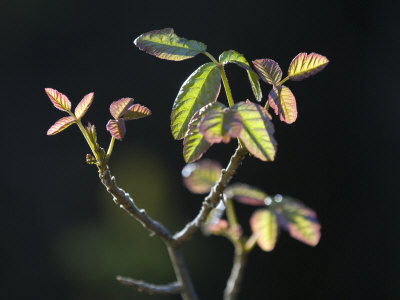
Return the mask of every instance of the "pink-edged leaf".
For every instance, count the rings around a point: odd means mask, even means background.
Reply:
[[[131,98],[122,98],[122,99],[112,102],[112,104],[110,106],[110,112],[111,114],[116,120],[122,117],[132,105],[134,100]]]
[[[106,128],[115,139],[122,140],[124,137],[126,132],[125,121],[121,119],[119,120],[112,120],[112,119],[107,123]]]
[[[281,121],[285,122],[288,124],[295,122],[297,118],[297,108],[296,101],[295,97],[289,88],[285,86],[278,86],[273,88],[269,94],[268,99],[270,105],[272,109],[274,109],[275,114],[279,116]]]
[[[75,118],[68,116],[69,117],[64,117],[60,119],[54,124],[53,124],[47,132],[47,135],[54,135],[62,131],[71,125],[75,122]]]
[[[94,92],[87,94],[80,102],[75,109],[75,115],[77,119],[81,119],[86,113],[92,103],[94,96]]]
[[[250,220],[251,229],[257,238],[257,243],[261,249],[268,252],[273,250],[275,246],[277,238],[278,232],[278,225],[276,216],[270,211],[266,209],[262,209],[254,212]]]
[[[217,162],[209,159],[204,159],[195,163],[188,164],[182,169],[182,173],[184,184],[191,192],[199,194],[208,193],[218,180],[221,175],[222,166]]]
[[[236,183],[229,186],[224,190],[224,194],[226,197],[247,205],[258,206],[263,206],[270,205],[272,201],[270,197],[266,193],[259,189],[245,184],[240,183]]]
[[[135,104],[131,106],[130,106],[127,111],[123,114],[122,118],[125,120],[129,120],[138,119],[152,115],[151,114],[151,110],[146,107],[139,104]]]
[[[258,74],[262,80],[274,86],[278,84],[282,77],[282,71],[278,63],[271,59],[258,59],[253,61],[254,66]]]
[[[71,108],[71,103],[69,99],[63,94],[54,89],[50,88],[45,88],[45,91],[53,104],[57,109],[64,111],[69,111]]]
[[[203,135],[208,143],[222,143],[220,142],[229,143],[232,138],[236,138],[239,136],[242,129],[242,119],[239,113],[235,111],[228,108],[220,108],[213,109],[207,113],[199,124],[199,130]]]
[[[275,204],[274,211],[278,218],[279,224],[282,228],[286,229],[292,237],[310,246],[316,246],[320,240],[321,234],[320,232],[321,226],[318,221],[316,213],[311,209],[306,206],[299,201],[284,195],[279,204]]]
[[[321,71],[326,67],[329,62],[329,60],[324,56],[316,53],[312,53],[308,54],[304,52],[298,54],[292,61],[289,67],[288,74],[291,80],[296,81],[300,81],[317,73]]]

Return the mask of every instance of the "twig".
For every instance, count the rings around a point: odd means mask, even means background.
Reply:
[[[141,292],[146,292],[150,294],[179,294],[181,291],[182,287],[180,283],[178,282],[174,282],[169,284],[163,285],[159,285],[143,282],[145,281],[136,280],[131,278],[119,276],[118,275],[117,280],[124,285],[126,285],[134,288]]]
[[[185,240],[189,239],[196,231],[205,221],[207,217],[210,212],[218,203],[220,199],[224,189],[229,182],[244,158],[248,151],[240,145],[239,145],[235,152],[232,156],[228,165],[226,169],[222,171],[221,177],[211,190],[208,196],[204,200],[201,208],[197,216],[190,222],[180,231],[176,233],[173,237],[174,241],[174,245],[178,245],[182,244]]]
[[[235,253],[234,260],[230,276],[227,283],[224,293],[224,300],[235,300],[237,297],[239,289],[242,279],[247,259],[247,253],[244,249],[244,246],[238,241],[235,245]]]

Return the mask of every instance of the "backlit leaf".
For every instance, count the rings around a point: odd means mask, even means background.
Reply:
[[[246,184],[237,183],[229,186],[223,191],[226,197],[237,201],[244,204],[256,206],[265,206],[271,204],[271,198],[265,193],[261,190],[257,188],[250,186]]]
[[[248,100],[245,102],[240,102],[234,105],[233,109],[236,109],[242,117],[243,128],[239,137],[251,154],[263,161],[273,161],[275,157],[277,144],[273,136],[274,128],[266,110],[261,106]]]
[[[128,110],[132,105],[134,100],[131,98],[122,98],[122,99],[112,102],[112,104],[110,106],[110,112],[111,114],[116,120],[122,117]]]
[[[65,111],[69,111],[71,108],[71,103],[69,99],[63,94],[54,89],[50,88],[46,88],[45,90],[50,99],[55,107],[60,110]]]
[[[75,118],[68,116],[69,117],[64,117],[60,119],[54,124],[53,124],[47,132],[47,135],[54,135],[62,131],[71,125],[75,122]]]
[[[221,218],[224,213],[225,209],[225,205],[222,199],[219,203],[214,209],[212,209],[202,227],[203,233],[208,234],[219,234],[227,230],[228,228],[228,224],[226,220],[221,219]]]
[[[222,103],[218,102],[214,102],[207,105],[202,108],[197,112],[193,116],[188,126],[188,130],[185,136],[183,143],[183,155],[186,163],[190,163],[195,161],[201,158],[204,153],[208,150],[211,144],[207,142],[205,138],[199,131],[198,126],[203,117],[212,109],[220,107],[224,108],[225,107]]]
[[[311,246],[315,246],[318,244],[321,235],[320,230],[321,227],[318,221],[317,216],[315,212],[298,201],[289,197],[284,196],[279,205],[274,208],[274,212],[277,214],[280,226],[287,230],[292,237],[302,242]]]
[[[258,210],[254,212],[250,220],[250,224],[253,232],[257,238],[257,243],[262,250],[267,251],[271,251],[274,249],[276,242],[278,233],[278,229],[277,218],[273,213],[265,209],[261,209],[263,210]]]
[[[199,109],[212,102],[216,101],[221,87],[221,76],[219,66],[211,62],[201,66],[188,77],[181,87],[173,106],[171,117],[171,127],[172,133],[175,139],[183,139],[188,129],[188,124],[192,117]]]
[[[222,53],[219,58],[219,62],[225,65],[225,64],[230,63],[234,63],[243,68],[246,70],[251,84],[252,90],[257,101],[261,101],[262,97],[262,93],[259,81],[259,77],[255,71],[250,67],[250,65],[246,59],[243,55],[233,50],[229,50]]]
[[[81,119],[86,113],[92,103],[94,97],[94,93],[89,93],[82,99],[75,109],[75,115],[77,119]]]
[[[268,99],[270,105],[272,109],[274,109],[276,115],[279,115],[281,121],[283,121],[289,124],[293,123],[297,118],[297,110],[296,101],[295,97],[289,88],[285,86],[278,86],[273,88],[269,94]]]
[[[217,162],[212,160],[205,159],[195,163],[188,164],[183,168],[182,172],[183,180],[185,185],[191,192],[199,194],[208,193],[215,184],[220,178],[222,169],[221,165]]]
[[[91,141],[95,144],[97,143],[97,135],[95,127],[95,125],[94,125],[89,122],[86,128],[88,135]]]
[[[282,77],[282,71],[278,63],[271,59],[258,59],[253,61],[254,66],[258,74],[262,80],[272,85],[277,85],[281,79]]]
[[[122,140],[124,137],[126,132],[125,121],[121,119],[119,120],[112,120],[112,119],[107,123],[106,128],[115,139]]]
[[[152,115],[151,114],[151,110],[146,107],[139,104],[135,104],[131,106],[130,106],[127,111],[123,114],[122,118],[125,120],[129,120],[138,119]]]
[[[193,40],[189,40],[177,36],[172,28],[166,28],[164,29],[151,31],[143,34],[135,39],[134,43],[139,49],[159,58],[168,60],[179,61],[190,58],[206,50],[207,46],[200,42]]]
[[[199,125],[199,130],[203,135],[207,142],[212,143],[221,143],[219,142],[229,143],[232,138],[237,138],[242,130],[242,120],[240,114],[235,111],[228,108],[220,108],[216,109],[213,109],[205,115]]]
[[[330,61],[326,57],[316,53],[312,53],[308,54],[304,52],[298,54],[292,61],[289,67],[288,74],[291,80],[300,81],[317,73],[324,69]]]

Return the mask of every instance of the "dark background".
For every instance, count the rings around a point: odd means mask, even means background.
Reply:
[[[273,57],[286,71],[292,58],[299,52],[317,52],[325,55],[332,61],[323,72],[302,82],[287,83],[297,97],[299,118],[291,127],[275,120],[279,150],[275,163],[262,163],[253,158],[247,159],[234,180],[254,184],[271,194],[280,193],[297,197],[317,211],[322,225],[322,239],[316,248],[303,245],[282,232],[275,251],[266,254],[257,248],[249,259],[240,299],[392,299],[399,298],[399,174],[398,100],[399,36],[399,5],[383,1],[198,1],[8,1],[2,0],[0,5],[2,134],[1,211],[1,299],[179,299],[179,297],[148,296],[119,285],[113,278],[118,274],[163,283],[175,280],[165,249],[157,238],[149,238],[147,232],[114,205],[99,182],[96,169],[85,164],[84,159],[88,149],[76,127],[53,137],[46,137],[47,128],[64,114],[53,108],[44,91],[44,87],[52,87],[66,94],[75,105],[88,92],[95,91],[95,101],[85,119],[97,124],[100,142],[106,147],[109,138],[105,128],[110,102],[129,95],[153,111],[151,118],[129,123],[126,140],[116,145],[110,166],[120,182],[150,214],[176,231],[197,213],[202,197],[192,195],[182,186],[180,171],[184,165],[181,142],[173,140],[168,126],[171,106],[181,84],[192,71],[208,59],[203,55],[183,62],[163,61],[139,51],[132,43],[135,37],[150,30],[173,27],[178,35],[207,43],[209,52],[217,56],[224,50],[233,49],[245,54],[248,60]],[[202,299],[220,299],[231,265],[232,247],[226,240],[216,237],[206,238],[199,234],[183,248],[196,286]],[[235,99],[239,101],[252,96],[245,72],[233,65],[226,68]],[[225,165],[236,145],[215,145],[207,155]],[[238,205],[241,222],[246,225],[252,209]],[[264,96],[270,87],[262,84]]]

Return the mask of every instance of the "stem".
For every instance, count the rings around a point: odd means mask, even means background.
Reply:
[[[223,65],[220,65],[221,75],[223,82],[223,83],[227,97],[229,105],[229,107],[231,107],[235,104],[234,103],[230,87],[224,69]]]
[[[178,294],[180,293],[182,288],[179,282],[175,282],[168,284],[162,285],[158,285],[145,282],[140,280],[136,280],[131,278],[119,276],[117,276],[117,280],[122,284],[128,286],[130,286],[136,289],[141,292],[146,292],[150,294]]]
[[[264,107],[265,110],[268,110],[269,108],[269,104],[270,106],[268,99]]]
[[[237,299],[239,289],[243,276],[244,270],[246,265],[247,257],[247,253],[244,249],[243,244],[239,241],[234,243],[235,248],[235,252],[233,265],[230,276],[227,283],[224,293],[224,300],[233,300]]]
[[[253,233],[247,240],[244,247],[245,251],[248,253],[253,249],[256,244],[257,240],[257,235],[256,235]]]
[[[112,136],[109,146],[106,156],[106,161],[108,162],[109,159],[112,153],[115,141],[115,138]]]
[[[214,57],[214,56],[209,53],[205,51],[205,52],[202,53],[205,54],[209,59],[210,57],[210,60],[216,64],[220,64],[219,63]]]
[[[287,77],[280,81],[277,86],[280,86],[288,80],[289,80],[289,76],[287,76]]]
[[[238,224],[236,214],[234,208],[233,202],[232,199],[228,198],[227,197],[226,206],[226,211],[228,220],[231,227],[236,227]]]

